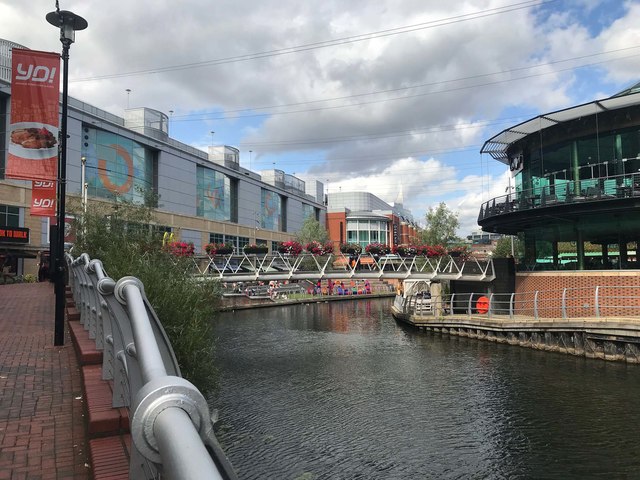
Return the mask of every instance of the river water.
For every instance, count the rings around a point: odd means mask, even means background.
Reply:
[[[390,315],[391,299],[324,303],[223,313],[215,322],[220,383],[214,406],[219,409],[221,423],[217,435],[241,479],[582,479],[587,478],[640,479],[640,366],[592,360],[458,337],[417,331],[398,325]]]

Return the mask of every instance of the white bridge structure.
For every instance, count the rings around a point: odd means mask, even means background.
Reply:
[[[278,253],[260,255],[250,254],[233,255],[201,255],[192,257],[194,265],[195,274],[203,278],[216,278],[225,282],[267,281],[276,280],[368,279],[427,280],[431,281],[444,280],[460,280],[489,282],[495,279],[495,272],[492,260],[483,261],[447,256],[428,258],[422,256],[404,257],[393,255],[373,256],[369,254],[350,256],[343,254],[334,254],[319,256],[305,253],[295,256]]]

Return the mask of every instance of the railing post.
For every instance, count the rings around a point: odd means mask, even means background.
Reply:
[[[594,301],[595,305],[595,314],[596,318],[600,319],[600,315],[599,296],[599,286],[596,286],[595,289],[595,297]]]
[[[487,318],[490,319],[492,315],[493,305],[493,301],[494,293],[491,293],[489,297],[489,304],[487,314]]]
[[[534,318],[537,322],[538,318],[538,295],[539,291],[537,290],[535,291],[534,300]]]
[[[510,319],[513,319],[514,317],[514,305],[515,293],[512,293],[510,297],[509,306],[509,315]]]
[[[470,318],[472,313],[472,303],[473,295],[471,292],[469,295],[468,307],[467,312],[468,318]]]
[[[566,298],[567,288],[564,288],[563,290],[561,306],[562,316],[563,320],[566,320],[567,316],[566,307]]]
[[[450,315],[453,315],[454,311],[454,299],[456,294],[454,293],[455,294],[451,294],[450,301]]]

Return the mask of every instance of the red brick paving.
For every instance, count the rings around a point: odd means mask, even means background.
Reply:
[[[19,479],[90,479],[90,471],[87,465],[87,451],[85,425],[83,414],[83,397],[80,370],[66,324],[64,346],[54,347],[54,311],[55,301],[52,284],[48,283],[0,285],[0,480]]]

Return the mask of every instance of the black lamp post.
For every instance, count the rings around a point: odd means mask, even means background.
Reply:
[[[69,11],[57,10],[46,14],[46,20],[51,24],[60,28],[60,40],[62,44],[63,78],[62,109],[58,165],[57,192],[57,220],[56,239],[50,240],[56,244],[54,262],[55,270],[54,274],[55,282],[55,317],[54,346],[64,345],[65,278],[64,241],[66,180],[66,154],[67,132],[68,75],[69,46],[75,41],[75,31],[87,29],[88,24],[85,19]]]

